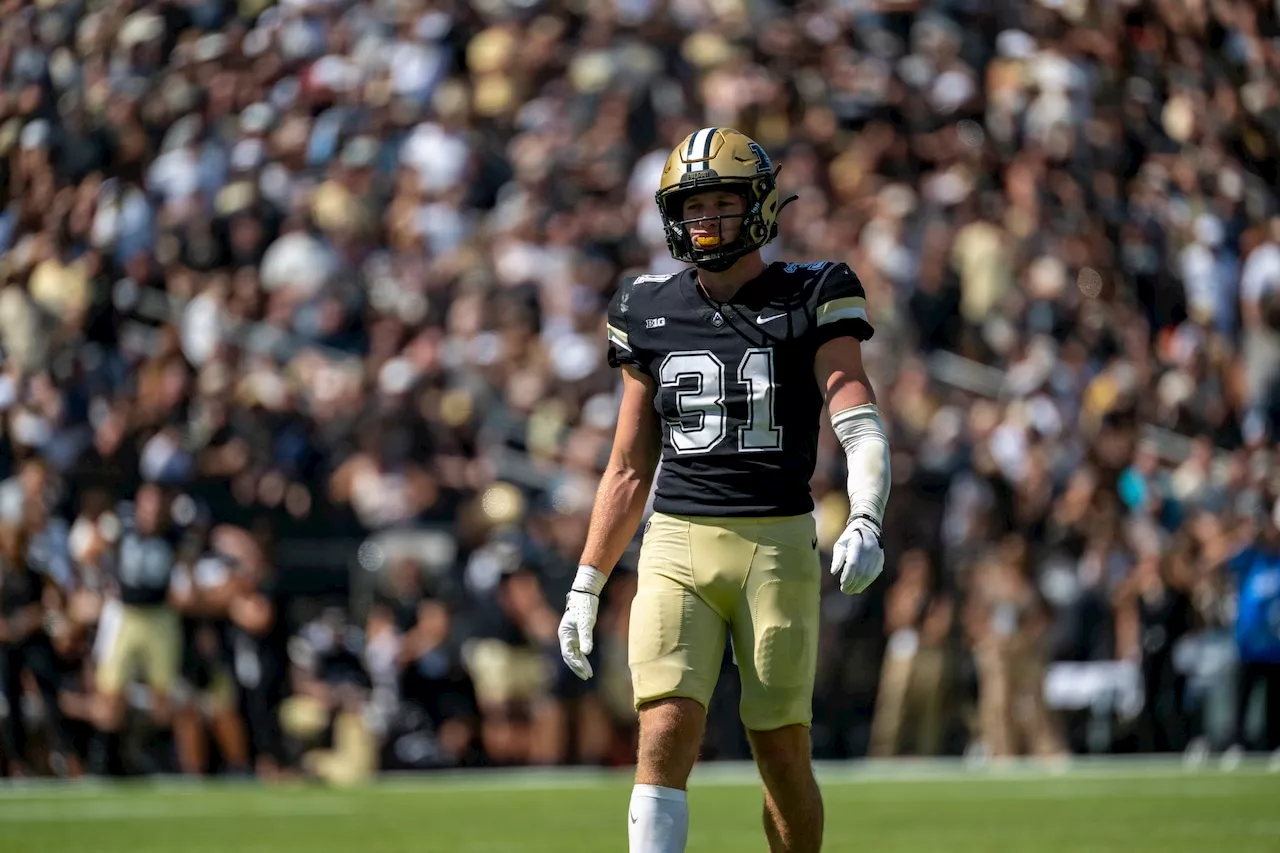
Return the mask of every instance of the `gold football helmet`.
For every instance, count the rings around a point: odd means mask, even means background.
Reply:
[[[761,146],[739,131],[730,128],[708,127],[690,134],[673,150],[666,161],[656,199],[662,218],[668,244],[673,258],[713,271],[725,271],[739,258],[762,247],[777,236],[779,212],[794,196],[780,203],[776,180],[779,171]],[[708,190],[723,190],[741,193],[747,202],[737,237],[728,243],[705,248],[695,246],[689,234],[691,222],[729,218],[721,216],[687,220],[683,219],[683,203],[688,196]]]

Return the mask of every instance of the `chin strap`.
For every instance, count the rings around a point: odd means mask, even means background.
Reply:
[[[716,273],[723,272],[729,269],[742,257],[752,250],[746,250],[739,254],[733,254],[710,260],[701,261],[695,260],[694,264],[697,268]],[[787,198],[779,205],[771,231],[763,245],[768,243],[777,237],[778,230],[778,218],[785,207],[793,202],[797,201],[799,197],[793,194]],[[783,167],[779,164],[774,171],[775,187],[777,177]]]
[[[724,272],[731,268],[743,255],[730,255],[732,256],[718,258],[706,261],[695,261],[695,266],[700,269],[715,273]]]

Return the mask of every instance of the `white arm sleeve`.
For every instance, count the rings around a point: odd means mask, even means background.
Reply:
[[[872,403],[834,412],[831,417],[832,426],[845,452],[848,472],[847,489],[850,506],[850,517],[859,516],[869,517],[878,524],[882,522],[891,484],[889,445],[877,406]]]

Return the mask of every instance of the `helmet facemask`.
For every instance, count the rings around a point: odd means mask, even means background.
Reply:
[[[669,248],[674,258],[712,272],[722,272],[730,268],[738,259],[759,249],[776,237],[778,229],[776,212],[768,226],[763,215],[763,205],[776,203],[776,176],[780,166],[770,174],[764,174],[749,180],[736,179],[722,180],[713,172],[705,171],[697,173],[698,179],[683,185],[658,192],[656,196]],[[685,200],[692,195],[711,191],[732,192],[743,196],[746,210],[740,214],[702,216],[692,219],[684,219],[683,207]],[[700,248],[694,244],[689,228],[695,224],[715,222],[719,233],[723,233],[723,222],[730,219],[741,220],[738,232],[734,239],[711,248]],[[796,199],[790,197],[777,210]]]
[[[669,193],[660,207],[670,249],[676,259],[691,263],[701,268],[717,272],[726,270],[741,257],[757,248],[751,238],[751,226],[758,225],[759,205],[753,203],[747,182],[725,182],[709,187],[688,189]],[[713,191],[734,193],[742,198],[745,207],[741,213],[705,215],[684,219],[684,205],[688,198],[699,193]],[[692,233],[695,229],[710,231],[720,236],[718,241],[712,245],[700,246]],[[734,220],[738,226],[732,239],[724,240],[725,224]]]

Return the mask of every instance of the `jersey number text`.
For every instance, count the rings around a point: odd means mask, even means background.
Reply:
[[[661,363],[659,378],[662,387],[675,389],[677,407],[682,422],[670,424],[672,445],[679,455],[710,452],[728,436],[728,419],[726,405],[726,365],[714,354],[707,350],[672,352]],[[774,402],[775,379],[774,354],[770,348],[747,349],[737,368],[736,381],[747,388],[748,414],[747,423],[737,427],[737,445],[740,452],[778,451],[782,449],[782,428],[775,425]],[[696,380],[691,387],[684,382],[690,377]]]

